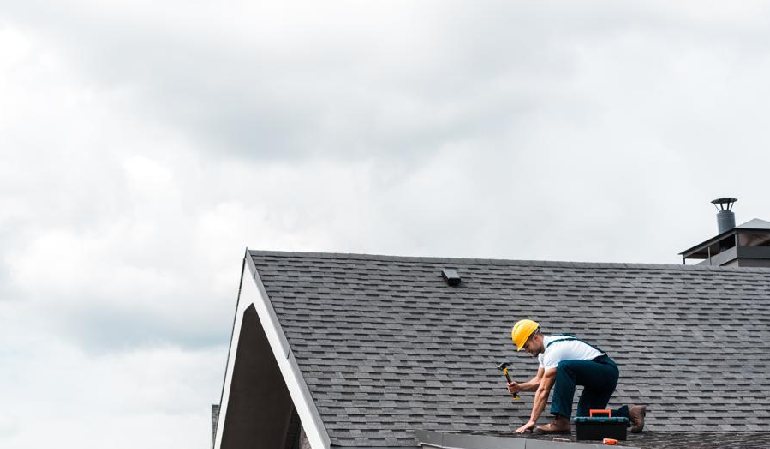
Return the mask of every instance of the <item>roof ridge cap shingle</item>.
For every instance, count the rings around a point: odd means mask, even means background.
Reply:
[[[617,269],[621,268],[658,270],[662,269],[704,271],[729,271],[770,273],[770,268],[756,267],[730,267],[705,265],[667,264],[625,263],[611,262],[591,262],[557,261],[526,259],[478,258],[468,257],[436,257],[414,256],[401,256],[377,254],[335,252],[253,250],[247,249],[248,253],[253,256],[294,257],[311,257],[323,259],[345,259],[383,261],[409,262],[448,263],[456,262],[495,265],[537,266],[548,267],[599,268]]]

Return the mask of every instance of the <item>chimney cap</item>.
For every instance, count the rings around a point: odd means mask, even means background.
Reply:
[[[737,202],[737,198],[718,198],[711,201],[712,205],[713,203],[717,209],[726,210],[730,210],[733,204]]]

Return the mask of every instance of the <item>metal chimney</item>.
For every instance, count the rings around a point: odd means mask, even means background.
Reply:
[[[735,216],[731,209],[734,203],[737,202],[737,198],[717,198],[711,202],[718,210],[717,218],[718,224],[719,234],[721,234],[735,228],[736,224],[735,220]]]

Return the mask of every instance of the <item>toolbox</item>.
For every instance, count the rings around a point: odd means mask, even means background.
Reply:
[[[626,440],[627,434],[627,428],[629,424],[629,419],[625,417],[611,417],[611,410],[603,409],[590,409],[588,417],[583,416],[574,418],[576,434],[576,440],[602,440],[605,438],[611,438],[621,440]]]

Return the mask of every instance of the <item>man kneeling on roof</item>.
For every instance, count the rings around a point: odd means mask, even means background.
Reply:
[[[523,391],[536,391],[530,420],[515,431],[521,433],[535,430],[540,433],[569,433],[572,404],[577,384],[585,387],[577,405],[576,416],[589,416],[589,409],[605,409],[616,387],[619,375],[618,368],[614,361],[605,353],[599,349],[586,343],[571,335],[545,335],[541,333],[539,324],[528,319],[516,322],[512,330],[512,339],[518,351],[525,350],[530,354],[539,358],[540,366],[535,377],[524,383],[509,383],[508,388],[511,393]],[[624,406],[611,412],[613,417],[628,417],[631,425],[631,432],[639,432],[643,429],[646,406]],[[554,419],[551,423],[534,428],[538,419],[545,408],[552,387],[554,391],[551,408]]]

